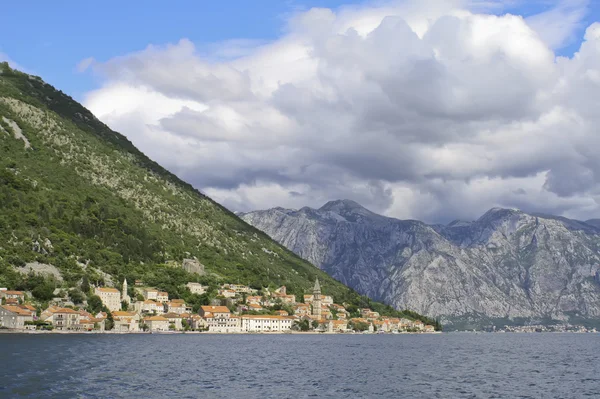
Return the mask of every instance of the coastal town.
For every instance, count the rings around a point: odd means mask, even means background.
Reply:
[[[128,280],[124,279],[121,290],[111,287],[93,287],[94,295],[101,299],[102,311],[91,313],[84,308],[58,299],[42,310],[28,302],[28,295],[24,292],[0,288],[0,331],[31,332],[159,333],[180,332],[235,333],[283,333],[302,332],[325,333],[435,333],[435,327],[417,320],[384,316],[368,308],[357,309],[359,314],[351,315],[344,304],[336,304],[332,296],[322,294],[318,278],[311,293],[299,298],[286,292],[285,285],[273,290],[265,289],[259,291],[248,286],[239,284],[222,284],[218,289],[218,296],[207,305],[200,306],[196,313],[183,299],[170,298],[168,292],[151,287],[145,287],[142,282],[136,280],[134,288],[135,298],[129,297]],[[203,295],[210,287],[195,282],[188,282],[185,287],[192,294]]]

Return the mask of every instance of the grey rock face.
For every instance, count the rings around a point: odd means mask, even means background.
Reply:
[[[494,319],[515,320],[522,318],[533,320],[600,320],[600,228],[594,224],[548,215],[527,214],[517,210],[494,208],[474,222],[455,221],[447,225],[428,225],[418,221],[393,219],[372,213],[355,202],[344,200],[330,202],[318,210],[307,208],[292,210],[277,208],[243,214],[242,218],[301,256],[324,270],[337,279],[376,300],[381,300],[401,309],[406,308],[456,324],[471,321],[480,326]]]
[[[205,266],[196,259],[184,259],[182,263],[182,268],[186,271],[190,273],[196,273],[201,276],[205,274]]]

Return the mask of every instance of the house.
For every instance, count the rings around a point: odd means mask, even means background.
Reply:
[[[404,318],[400,318],[398,324],[398,330],[405,330],[412,327],[413,323],[412,320],[411,320]]]
[[[424,332],[432,333],[435,332],[435,327],[432,325],[425,325],[423,329]]]
[[[330,320],[329,323],[331,323],[331,328],[333,332],[345,332],[348,330],[347,321],[345,320]]]
[[[138,311],[138,313],[153,313],[160,314],[164,313],[164,308],[163,304],[160,303],[153,300],[144,300],[146,301],[136,303],[136,311]]]
[[[248,296],[246,299],[246,303],[249,304],[255,304],[260,305],[262,302],[262,297],[260,296]]]
[[[290,314],[287,311],[283,310],[276,310],[275,313],[276,315],[283,316],[287,316]]]
[[[234,290],[228,289],[219,289],[218,291],[218,295],[227,298],[232,298],[236,296],[236,292]]]
[[[11,329],[25,329],[25,322],[33,322],[34,318],[34,314],[29,310],[18,306],[10,305],[2,305],[0,308],[0,326]]]
[[[25,298],[24,297],[24,293],[21,291],[3,290],[5,291],[0,291],[0,298],[8,300],[13,299],[17,301],[18,302],[23,302]]]
[[[53,306],[51,306],[43,312],[40,317],[41,320],[51,323],[56,330],[77,330],[81,328],[79,324],[81,317],[78,311],[68,308],[64,308]]]
[[[138,279],[134,281],[134,285],[137,286],[143,286],[143,281]]]
[[[412,328],[414,328],[420,331],[424,330],[425,326],[425,325],[422,321],[418,320],[415,320],[412,324]]]
[[[169,300],[168,292],[160,291],[157,292],[156,300],[157,302],[164,303],[168,302]]]
[[[201,317],[197,314],[193,314],[189,316],[188,321],[189,326],[194,330],[198,330],[207,328],[209,326],[208,325],[205,319]]]
[[[384,320],[373,320],[372,323],[374,327],[378,331],[382,331],[387,332],[391,331],[390,325],[388,321]]]
[[[81,330],[86,331],[91,331],[94,329],[95,323],[90,319],[80,319],[80,321],[79,325]]]
[[[304,302],[305,304],[309,304],[313,302],[314,298],[315,297],[311,294],[312,295],[305,294],[303,297]]]
[[[95,295],[99,296],[103,303],[111,312],[121,310],[121,294],[118,290],[114,288],[100,287],[95,287]]]
[[[166,313],[161,316],[167,319],[169,323],[169,329],[179,331],[183,329],[182,321],[183,319],[181,315],[176,313]]]
[[[139,331],[139,324],[140,318],[139,314],[134,312],[120,311],[116,311],[112,313],[114,323],[113,330],[119,332],[135,332]]]
[[[201,306],[199,313],[206,321],[209,331],[214,332],[240,332],[239,319],[232,316],[230,310],[225,306]]]
[[[175,313],[179,314],[186,313],[188,309],[188,308],[185,303],[184,300],[179,300],[175,299],[166,304],[166,310],[170,313]]]
[[[332,319],[333,317],[332,313],[328,306],[323,304],[322,306],[321,304],[321,317],[327,319]]]
[[[296,300],[295,295],[284,295],[276,294],[277,293],[273,294],[272,298],[276,300],[277,299],[281,300],[282,303],[292,304],[296,302]]]
[[[82,330],[87,331],[91,331],[95,329],[99,330],[100,331],[104,331],[105,329],[105,320],[107,319],[101,318],[96,318],[92,317],[90,318],[80,318],[79,328]]]
[[[143,297],[147,300],[157,300],[158,292],[160,292],[156,289],[152,288],[147,288],[143,290]]]
[[[186,284],[186,286],[190,291],[192,294],[196,294],[201,295],[207,292],[208,286],[203,286],[203,285],[199,283],[190,282]]]
[[[321,295],[321,303],[324,305],[329,306],[333,304],[333,297],[328,295]]]
[[[311,314],[311,310],[310,305],[301,303],[300,303],[293,306],[294,311],[294,315],[295,314],[299,316],[302,316]]]
[[[247,294],[256,292],[256,290],[244,285],[238,284],[225,284],[220,288],[227,289],[228,289],[240,294],[245,293]]]
[[[169,329],[169,321],[167,318],[160,316],[151,316],[153,317],[148,317],[143,319],[143,323],[147,326],[150,331],[168,331]]]

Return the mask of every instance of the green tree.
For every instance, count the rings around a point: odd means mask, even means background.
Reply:
[[[74,288],[74,289],[69,290],[69,297],[73,303],[78,304],[82,304],[85,299],[85,295],[78,289]]]
[[[103,305],[102,301],[99,296],[95,295],[91,295],[88,299],[87,304],[88,302],[87,311],[94,315],[102,311],[103,307]]]
[[[87,274],[83,276],[82,281],[80,287],[82,292],[87,294],[88,293],[90,292],[89,278],[88,278]]]
[[[53,294],[55,287],[53,283],[49,282],[44,282],[35,286],[31,291],[33,296],[37,299],[43,301],[48,301],[53,298]]]

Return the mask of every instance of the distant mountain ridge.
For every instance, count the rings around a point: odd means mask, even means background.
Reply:
[[[567,321],[593,325],[600,324],[600,222],[592,220],[585,222],[552,215],[530,214],[514,209],[493,208],[473,222],[455,221],[445,225],[431,225],[415,220],[400,220],[375,214],[351,200],[330,201],[319,209],[305,208],[294,210],[279,208],[242,214],[243,219],[339,280],[376,300],[383,300],[399,308],[409,308],[460,327],[480,327],[490,324],[517,324],[533,321]]]

